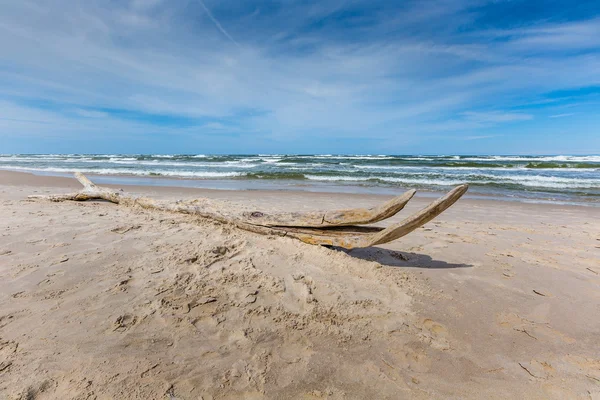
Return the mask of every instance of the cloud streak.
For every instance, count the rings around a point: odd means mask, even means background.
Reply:
[[[210,19],[215,25],[222,34],[226,37],[234,44],[239,47],[239,45],[223,27],[221,24],[213,15],[202,0],[197,0],[202,7],[205,11],[207,15]]]

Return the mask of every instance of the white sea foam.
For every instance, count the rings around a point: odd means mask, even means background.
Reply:
[[[461,158],[461,161],[506,161],[527,162],[531,161],[540,162],[600,162],[600,156],[576,156],[559,155],[555,156],[492,156],[470,157]]]
[[[385,182],[392,182],[409,184],[424,185],[444,186],[448,186],[457,185],[465,183],[465,180],[440,179],[430,179],[408,178],[382,177],[375,177],[372,179],[376,179]]]
[[[290,155],[285,157],[287,158],[310,159],[346,159],[350,160],[354,159],[371,160],[392,159],[397,158],[393,156],[381,155],[372,156],[370,155],[333,155],[330,154],[326,155]]]
[[[368,177],[360,177],[338,176],[326,176],[314,175],[306,174],[305,177],[310,180],[323,181],[367,181],[373,178]]]
[[[266,163],[277,163],[277,162],[282,160],[282,158],[262,158],[262,160]]]
[[[378,176],[364,177],[336,176],[305,175],[306,179],[321,181],[354,181],[361,182],[375,180],[386,182],[428,185],[437,185],[444,186],[455,185],[465,183],[464,181],[454,180],[432,179],[405,178],[395,177],[382,177]]]
[[[600,179],[578,178],[569,178],[553,176],[529,175],[498,175],[484,174],[476,176],[482,176],[499,183],[505,182],[534,187],[561,188],[600,188]]]
[[[176,167],[187,168],[191,167],[206,168],[252,168],[257,166],[259,164],[250,164],[232,161],[229,161],[220,163],[214,162],[200,162],[170,161],[148,160],[122,160],[118,161],[113,161],[109,163],[112,165],[120,165],[143,166],[166,167]],[[92,159],[91,163],[97,162]]]
[[[355,176],[325,176],[306,174],[306,178],[311,180],[326,181],[355,181],[359,182],[363,181],[376,180],[384,182],[391,182],[409,184],[441,186],[450,186],[465,183],[479,184],[502,183],[507,183],[520,185],[529,187],[548,188],[568,188],[572,189],[581,188],[600,188],[600,179],[568,178],[540,176],[541,175],[507,175],[473,174],[461,176],[453,176],[437,178],[418,177],[424,175],[433,175],[430,173],[418,174],[414,177],[399,177],[379,176],[375,175],[367,177]]]
[[[137,158],[135,157],[112,157],[108,159],[110,160],[108,161],[118,161],[116,162],[125,161],[137,161]]]
[[[80,172],[89,174],[106,175],[125,175],[148,176],[155,175],[175,177],[213,178],[239,177],[246,174],[239,172],[216,172],[194,171],[182,171],[160,170],[129,170],[109,168],[92,169],[80,168],[41,167],[22,167],[6,166],[0,165],[1,169],[20,171],[67,173]]]
[[[396,171],[400,172],[404,170],[427,170],[438,171],[437,174],[441,171],[453,171],[457,172],[478,170],[479,171],[509,171],[513,170],[520,171],[528,171],[532,173],[544,171],[551,171],[556,173],[567,172],[583,172],[600,171],[600,163],[597,168],[571,168],[567,167],[561,168],[527,168],[526,165],[517,165],[504,167],[490,166],[491,167],[479,166],[475,167],[471,166],[466,167],[458,166],[419,166],[397,165],[392,166],[376,165],[352,165],[353,168],[357,170],[368,171],[372,170],[391,171]]]
[[[234,177],[238,177],[246,174],[239,172],[212,172],[190,171],[166,171],[162,170],[160,171],[154,172],[164,176],[183,177],[206,178],[215,178]]]

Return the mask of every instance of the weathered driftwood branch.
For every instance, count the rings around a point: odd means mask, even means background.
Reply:
[[[254,224],[275,227],[287,226],[304,227],[316,227],[321,228],[339,226],[362,225],[378,222],[391,217],[403,209],[408,202],[417,191],[413,189],[379,206],[367,209],[361,208],[327,211],[318,211],[302,213],[297,212],[291,213],[266,214],[259,212],[245,213],[241,216]]]
[[[207,199],[173,202],[156,200],[143,197],[128,196],[122,192],[97,186],[81,173],[76,173],[75,177],[84,187],[80,192],[61,195],[35,195],[28,198],[43,199],[54,201],[82,201],[100,199],[126,206],[160,210],[195,215],[234,225],[242,229],[261,234],[269,234],[293,237],[311,244],[338,246],[346,248],[367,247],[395,240],[411,232],[434,218],[456,202],[468,190],[468,185],[460,185],[425,208],[401,221],[386,228],[354,226],[377,222],[393,216],[401,210],[416,193],[413,189],[379,206],[368,209],[361,208],[331,211],[300,213],[279,213],[271,214],[260,212],[242,213],[237,215],[217,207]]]

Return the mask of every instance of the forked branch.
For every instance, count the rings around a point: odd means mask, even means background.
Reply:
[[[346,248],[367,247],[390,242],[409,233],[433,219],[457,201],[468,189],[468,184],[460,185],[422,210],[387,228],[355,226],[377,222],[391,217],[400,211],[416,193],[412,190],[379,206],[368,209],[358,208],[341,210],[301,213],[279,213],[271,214],[260,212],[233,214],[207,199],[201,199],[190,201],[161,201],[143,197],[130,196],[118,191],[96,185],[81,173],[76,173],[75,177],[84,187],[80,192],[58,195],[35,195],[28,198],[56,201],[81,201],[102,199],[113,203],[131,207],[138,206],[143,208],[188,214],[212,219],[222,223],[233,224],[239,228],[261,234],[270,234],[293,237],[310,244],[315,244],[337,246]]]

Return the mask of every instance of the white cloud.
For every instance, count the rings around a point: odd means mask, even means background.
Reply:
[[[132,0],[131,4],[132,8],[137,9],[145,10],[150,9],[157,6],[158,4],[162,2],[162,0]]]
[[[465,140],[478,140],[492,138],[500,136],[498,135],[478,135],[474,136],[466,136],[461,139]]]
[[[95,119],[101,118],[105,118],[109,117],[109,113],[93,110],[76,109],[75,111],[74,109],[74,113],[82,117],[87,118],[97,118]]]
[[[472,111],[461,113],[465,119],[477,122],[484,123],[500,123],[507,122],[524,121],[528,120],[533,119],[533,115],[528,114],[497,111],[485,112],[473,112]]]

